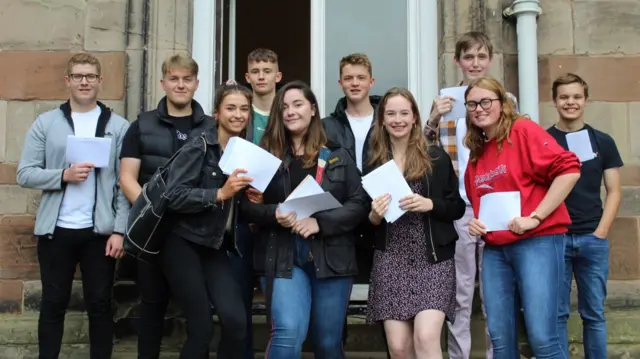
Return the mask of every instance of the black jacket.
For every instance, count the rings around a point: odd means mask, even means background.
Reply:
[[[222,188],[228,177],[223,174],[219,166],[219,161],[222,155],[222,150],[218,141],[217,128],[211,127],[204,134],[193,139],[182,148],[181,152],[172,163],[168,172],[166,193],[168,200],[168,207],[174,221],[173,232],[184,239],[212,248],[228,250],[238,253],[235,241],[235,226],[239,205],[238,199],[234,198],[216,204],[217,191]],[[229,214],[233,216],[233,223],[231,235],[225,235],[225,230]],[[232,200],[234,212],[230,213],[232,206]]]
[[[169,116],[167,109],[166,97],[163,97],[158,104],[157,109],[141,113],[137,119],[139,130],[142,154],[140,171],[138,181],[141,186],[148,182],[159,167],[165,164],[170,157],[180,148],[179,142],[176,137],[174,125],[168,120]],[[192,125],[190,133],[188,135],[188,139],[198,136],[208,129],[213,127],[213,119],[205,114],[200,104],[196,101],[192,99]]]
[[[329,141],[340,145],[346,149],[352,157],[355,162],[356,158],[356,154],[355,137],[348,120],[346,112],[347,102],[346,97],[344,97],[339,100],[333,113],[322,120],[327,137]],[[362,163],[366,164],[369,157],[369,141],[376,115],[378,105],[382,97],[373,95],[368,97],[374,109],[374,120],[366,138],[362,153],[363,159]]]
[[[344,148],[331,144],[326,144],[331,153],[326,165],[321,187],[332,194],[343,206],[337,209],[320,212],[312,216],[317,220],[320,232],[308,239],[318,278],[355,275],[357,271],[354,242],[355,242],[354,228],[365,218],[369,211],[370,203],[361,185],[361,179],[355,162]],[[248,201],[245,196],[242,201],[241,214],[249,222],[254,223],[260,227],[254,243],[254,256],[256,271],[278,277],[291,278],[294,263],[295,235],[291,233],[291,229],[280,226],[275,217],[277,205],[285,200],[292,191],[288,169],[293,159],[289,154],[285,159],[281,168],[276,174],[263,194],[263,204],[255,204]]]
[[[425,239],[428,250],[428,257],[431,262],[436,263],[453,258],[455,254],[455,243],[459,237],[453,223],[464,215],[466,206],[459,193],[458,181],[450,158],[443,149],[437,146],[429,146],[428,152],[432,160],[432,171],[422,179],[424,191],[421,195],[432,200],[433,208],[430,212],[424,213]],[[375,248],[381,250],[386,250],[387,239],[386,222],[383,220],[381,224],[375,228]],[[375,167],[365,168],[365,174],[373,171]]]

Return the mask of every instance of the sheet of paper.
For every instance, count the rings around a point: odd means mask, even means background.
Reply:
[[[579,131],[566,134],[566,138],[568,146],[569,151],[574,152],[581,162],[588,161],[595,158],[596,156],[592,148],[590,138],[587,130],[583,130]]]
[[[521,216],[521,202],[520,193],[516,191],[511,192],[496,192],[483,195],[480,199],[479,217],[478,218],[487,228],[487,232],[499,231],[504,230],[508,230],[508,224],[513,218]]]
[[[384,216],[387,222],[392,223],[402,216],[406,211],[401,209],[399,205],[400,199],[413,193],[395,161],[391,160],[362,178],[363,187],[372,199],[388,193],[392,197],[387,211]]]
[[[232,137],[229,141],[225,150],[219,162],[220,169],[227,175],[231,175],[238,168],[244,169],[248,172],[242,175],[251,177],[253,181],[250,185],[259,191],[264,192],[270,182],[277,171],[281,164],[281,160],[260,147],[239,137]]]
[[[68,163],[73,164],[85,162],[89,162],[94,164],[96,168],[101,168],[108,167],[111,153],[111,138],[90,137],[81,137],[69,135],[67,140],[66,155],[66,159]]]
[[[447,121],[450,120],[456,120],[466,118],[466,108],[464,104],[465,100],[464,94],[468,86],[461,86],[455,87],[445,88],[440,90],[440,96],[449,96],[455,98],[455,101],[453,101],[453,106],[451,111],[443,115],[443,119]]]
[[[287,201],[297,198],[320,194],[324,192],[324,191],[314,178],[309,175],[307,175],[299,185],[291,193],[286,200]]]
[[[280,204],[280,211],[284,213],[296,212],[296,220],[307,218],[316,213],[327,210],[338,208],[343,206],[328,192],[323,192],[321,193],[302,197],[298,197],[286,200],[286,201]]]

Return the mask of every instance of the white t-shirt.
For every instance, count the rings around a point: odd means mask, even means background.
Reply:
[[[461,118],[456,121],[456,144],[458,159],[458,168],[459,174],[458,178],[459,184],[459,191],[462,198],[469,207],[470,202],[467,196],[465,188],[464,178],[470,155],[470,151],[464,144],[464,138],[467,131],[466,122],[466,118]]]
[[[371,127],[373,119],[373,113],[368,116],[359,118],[360,117],[354,117],[347,115],[348,120],[351,128],[354,135],[355,141],[356,161],[358,169],[362,172],[363,151],[367,135]]]
[[[92,170],[86,180],[80,183],[67,183],[65,190],[56,225],[60,227],[71,229],[79,229],[88,228],[93,226],[93,213],[95,201],[96,180],[95,175],[95,170]],[[96,106],[93,110],[85,113],[79,113],[73,112],[71,115],[73,122],[76,136],[81,137],[95,137],[96,128],[101,111],[100,107]]]

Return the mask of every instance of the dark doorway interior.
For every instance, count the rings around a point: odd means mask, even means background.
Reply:
[[[236,49],[235,80],[244,83],[244,75],[247,69],[246,59],[249,52],[258,47],[270,48],[278,54],[279,60],[279,68],[283,75],[280,85],[293,80],[300,80],[310,83],[310,0],[273,0],[267,1],[245,0],[236,0]],[[223,53],[228,55],[228,21],[224,21],[225,25],[224,33],[225,37]],[[227,79],[228,69],[227,58],[225,54],[222,60],[223,66],[223,80]],[[228,1],[225,1],[225,19],[229,19]]]

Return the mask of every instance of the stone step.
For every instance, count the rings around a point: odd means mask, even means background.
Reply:
[[[640,344],[640,281],[609,281],[607,305],[608,333],[611,354],[610,358],[616,358],[619,353],[637,353],[630,358],[640,358],[640,352],[637,348]],[[37,327],[38,313],[33,309],[21,315],[12,315],[0,316],[0,348],[8,347],[12,350],[31,347],[37,343]],[[353,314],[348,316],[348,339],[344,350],[355,353],[384,352],[385,348],[382,338],[380,325],[366,325],[364,311],[359,314]],[[84,312],[70,311],[65,322],[65,333],[63,339],[65,346],[71,348],[88,343],[88,324]],[[184,321],[176,312],[170,313],[165,323],[166,335],[163,341],[167,352],[177,351],[184,339],[186,330]],[[135,314],[135,310],[131,310],[127,315],[122,316],[116,322],[118,342],[124,345],[134,346],[138,319]],[[583,340],[581,323],[576,308],[576,297],[574,289],[573,300],[573,311],[569,324],[569,336],[572,351],[579,357]],[[472,351],[481,357],[484,350],[484,321],[477,307],[471,325],[473,344]],[[258,353],[266,348],[269,331],[265,315],[254,315],[254,348]],[[211,343],[214,350],[219,339],[220,330],[216,330],[216,337]],[[443,329],[443,348],[446,348],[445,334]],[[12,358],[0,354],[0,358]],[[306,345],[305,350],[310,351],[310,346]]]

